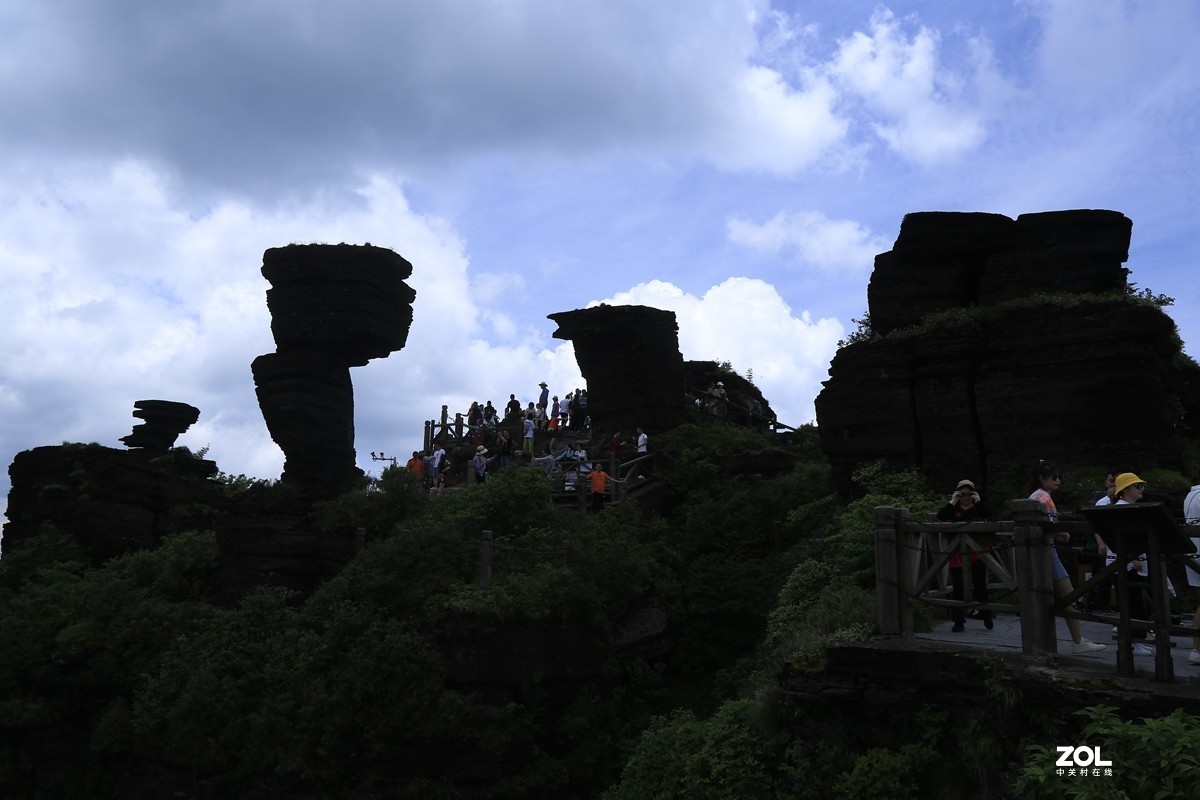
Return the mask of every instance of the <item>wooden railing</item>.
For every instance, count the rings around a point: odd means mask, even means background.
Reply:
[[[1173,681],[1169,635],[1194,636],[1198,631],[1190,626],[1171,624],[1166,582],[1168,557],[1156,552],[1148,553],[1154,620],[1140,620],[1130,617],[1124,557],[1096,571],[1067,597],[1056,595],[1051,575],[1050,541],[1054,533],[1080,534],[1093,531],[1087,522],[1050,522],[1043,505],[1036,500],[1013,500],[1011,521],[958,523],[944,522],[914,522],[905,508],[875,508],[878,630],[885,635],[912,636],[914,632],[910,600],[937,606],[1020,613],[1022,651],[1031,655],[1057,653],[1056,616],[1113,624],[1118,628],[1117,668],[1121,675],[1135,674],[1130,646],[1133,630],[1155,631],[1156,680]],[[964,566],[971,552],[980,555],[994,579],[988,587],[1014,591],[1016,603],[990,602],[986,604],[950,598],[947,561],[955,553],[962,554]],[[1074,602],[1115,577],[1119,617],[1101,616],[1070,608]],[[964,598],[972,598],[970,569],[963,568]],[[1200,526],[1179,526],[1185,536],[1200,537]],[[1186,569],[1200,573],[1195,559],[1183,558]]]

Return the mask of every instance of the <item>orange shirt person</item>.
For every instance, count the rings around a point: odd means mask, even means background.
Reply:
[[[587,475],[590,484],[591,496],[591,511],[600,511],[606,499],[607,486],[609,481],[616,481],[606,472],[600,462],[594,462],[592,470]]]

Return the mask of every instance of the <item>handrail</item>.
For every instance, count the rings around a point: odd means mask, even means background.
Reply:
[[[990,611],[1019,611],[1023,650],[1028,654],[1057,652],[1054,616],[1110,623],[1114,620],[1068,607],[1125,566],[1123,558],[1092,572],[1092,576],[1065,598],[1056,595],[1051,578],[1048,534],[1093,532],[1089,522],[1070,520],[1051,523],[1040,502],[1025,499],[1012,501],[1013,521],[919,522],[911,520],[907,509],[884,507],[875,508],[878,629],[884,634],[913,636],[910,599],[939,607],[974,608]],[[974,552],[983,560],[999,585],[1016,590],[1018,604],[988,603],[950,599],[946,572],[948,559],[956,552],[965,557]],[[1151,584],[1159,609],[1154,620],[1131,619],[1125,611],[1117,621],[1119,649],[1117,663],[1120,674],[1133,674],[1132,658],[1121,657],[1132,630],[1154,630],[1166,641],[1169,635],[1195,636],[1200,630],[1161,619],[1163,602],[1156,583]],[[1169,657],[1156,659],[1156,679],[1169,681],[1174,678]],[[1168,558],[1156,552],[1148,554],[1151,574],[1164,575]],[[1116,580],[1119,606],[1126,607],[1128,588],[1123,580]],[[964,598],[971,597],[971,571],[963,569]],[[1200,525],[1181,526],[1185,535],[1200,537]],[[1185,558],[1186,567],[1200,574],[1198,559]]]

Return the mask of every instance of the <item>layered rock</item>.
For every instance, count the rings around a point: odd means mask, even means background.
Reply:
[[[577,362],[588,387],[588,408],[593,430],[608,432],[620,430],[629,434],[639,426],[652,434],[675,427],[686,420],[686,385],[683,359],[678,347],[678,329],[674,313],[644,306],[600,306],[553,314],[548,317],[558,325],[553,337],[572,341]]]
[[[1128,271],[1122,266],[1128,256],[1132,222],[1118,211],[1074,210],[1021,215],[1015,220],[999,214],[943,212],[921,212],[906,215],[893,249],[877,256],[867,293],[872,330],[882,335],[918,323],[927,315],[952,308],[994,304],[1034,293],[1119,291],[1124,288]]]
[[[9,468],[11,483],[2,546],[5,553],[51,527],[72,535],[96,564],[131,551],[155,547],[164,536],[188,530],[201,530],[211,525],[218,490],[211,479],[217,472],[216,464],[181,450],[161,454],[150,450],[119,450],[98,445],[69,444],[34,448],[17,454]]]
[[[142,449],[165,452],[173,446],[177,438],[196,422],[200,413],[200,409],[185,403],[160,400],[141,400],[135,402],[133,416],[144,420],[143,424],[135,426],[132,433],[120,439],[129,448]]]
[[[258,399],[270,434],[286,455],[282,480],[318,497],[331,496],[354,486],[363,474],[355,465],[352,386],[348,368],[365,365],[371,358],[382,358],[404,346],[412,319],[413,290],[403,281],[411,275],[412,265],[393,251],[378,247],[343,245],[294,245],[266,250],[261,274],[272,283],[267,295],[277,353],[260,356],[252,364]]]
[[[1092,468],[1112,464],[1177,466],[1181,399],[1194,396],[1197,366],[1182,355],[1173,322],[1159,308],[1128,298],[1124,291],[1130,221],[1114,211],[1075,211],[1021,216],[1015,221],[993,214],[909,214],[893,250],[878,257],[868,297],[874,337],[839,349],[816,405],[821,442],[842,491],[848,491],[854,466],[878,460],[923,470],[934,486],[950,486],[964,477],[1019,492],[1021,479],[1040,458]]]

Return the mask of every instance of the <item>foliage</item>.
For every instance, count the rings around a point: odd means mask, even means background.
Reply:
[[[760,723],[756,704],[751,699],[726,702],[709,720],[699,721],[690,711],[681,711],[655,720],[644,734],[622,774],[621,781],[604,795],[604,800],[665,800],[682,797],[710,800],[723,798],[771,797],[788,741],[780,732],[765,729]]]
[[[850,345],[868,341],[877,338],[871,323],[869,312],[864,312],[862,316],[857,318],[852,318],[851,322],[855,325],[855,329],[844,339],[839,340],[836,347],[840,349]]]
[[[1087,721],[1079,741],[1059,744],[1098,746],[1104,759],[1112,762],[1112,775],[1087,776],[1059,774],[1058,750],[1035,743],[1025,749],[1028,760],[1015,785],[1015,797],[1027,800],[1066,798],[1076,800],[1131,800],[1143,798],[1162,799],[1195,796],[1196,787],[1200,784],[1200,719],[1178,710],[1163,718],[1147,718],[1137,722],[1126,722],[1117,717],[1113,708],[1095,705],[1077,713]]]
[[[1154,292],[1148,288],[1140,290],[1137,289],[1137,284],[1130,282],[1125,287],[1125,295],[1131,298],[1148,304],[1154,307],[1161,309],[1174,305],[1176,299],[1163,294]]]
[[[153,670],[159,656],[174,641],[204,627],[218,612],[195,598],[202,596],[217,567],[215,537],[211,534],[181,534],[167,539],[158,550],[133,553],[94,569],[86,564],[76,544],[51,531],[25,543],[0,561],[0,698],[0,787],[38,787],[39,797],[91,796],[114,777],[105,768],[96,742],[103,743],[100,720],[129,699],[144,675]],[[50,771],[54,779],[41,778],[46,762],[71,766]]]
[[[858,800],[922,800],[930,795],[922,781],[936,757],[936,753],[925,745],[907,745],[896,750],[877,748],[871,749],[856,758],[850,770],[843,774],[834,783],[834,797]]]
[[[317,528],[324,531],[352,528],[365,528],[371,537],[385,536],[417,512],[428,500],[420,479],[404,467],[388,466],[378,478],[368,478],[365,488],[350,490],[331,500],[318,503],[314,508],[312,514]]]
[[[810,559],[797,567],[780,593],[779,602],[768,619],[765,647],[780,658],[799,666],[810,667],[821,666],[828,646],[869,638],[875,631],[875,601],[873,592],[847,583],[834,573],[828,564]]]

